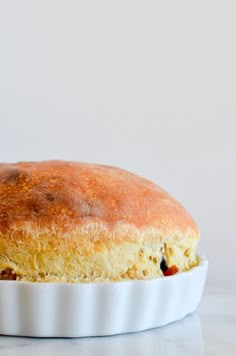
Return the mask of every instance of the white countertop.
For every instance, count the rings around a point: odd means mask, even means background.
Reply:
[[[201,304],[196,312],[182,320],[161,328],[154,329],[134,334],[130,334],[107,337],[72,339],[45,339],[12,337],[0,336],[0,355],[9,356],[55,355],[59,356],[80,355],[88,356],[92,355],[99,356],[122,356],[143,355],[147,356],[160,355],[169,355],[174,356],[193,355],[236,356],[236,290],[230,292],[225,289],[211,289],[207,288],[205,291]]]

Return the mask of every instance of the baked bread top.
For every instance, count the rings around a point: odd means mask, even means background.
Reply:
[[[139,228],[146,227],[156,228],[161,234],[192,231],[193,234],[197,234],[197,227],[194,221],[182,206],[166,192],[153,183],[123,169],[102,165],[83,163],[59,161],[47,161],[43,162],[22,162],[14,164],[0,164],[0,231],[4,232],[12,226],[21,226],[27,223],[36,223],[42,228],[54,227],[67,230],[75,226],[96,222],[100,222],[110,226],[119,223],[132,224]]]

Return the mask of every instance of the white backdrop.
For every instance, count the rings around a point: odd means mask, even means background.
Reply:
[[[0,161],[37,160],[56,158],[104,163],[121,166],[155,181],[182,202],[195,218],[202,233],[200,248],[210,259],[209,285],[222,284],[229,288],[235,276],[236,228],[236,141],[235,137],[236,101],[235,1],[214,1],[102,0],[74,0],[8,1],[0,0]]]

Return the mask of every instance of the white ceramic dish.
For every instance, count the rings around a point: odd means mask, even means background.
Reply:
[[[0,281],[0,334],[41,337],[69,337],[102,336],[131,332],[135,332],[168,324],[184,317],[196,309],[200,301],[207,273],[208,261],[202,256],[199,265],[187,272],[181,273],[168,277],[138,281],[108,282],[72,284],[66,283],[44,283],[12,281]]]

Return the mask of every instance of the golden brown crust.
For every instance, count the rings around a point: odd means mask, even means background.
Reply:
[[[123,222],[140,227],[152,226],[164,233],[180,230],[183,234],[190,229],[197,233],[197,227],[193,220],[182,206],[167,193],[151,182],[145,179],[121,169],[102,165],[57,161],[48,161],[44,162],[22,162],[14,164],[0,164],[0,231],[6,231],[12,224],[17,225],[26,222],[35,222],[42,227],[48,227],[55,224],[62,229],[69,229],[74,224],[78,226],[87,222],[102,221],[109,225],[119,222]]]
[[[161,272],[149,259],[150,255],[160,266],[161,254],[165,255],[170,263],[178,263],[180,270],[186,270],[197,263],[195,251],[199,236],[196,224],[183,207],[167,193],[150,181],[121,169],[104,165],[59,161],[46,161],[44,162],[22,162],[14,164],[0,164],[0,270],[11,269],[25,280],[63,280],[70,281],[115,280],[126,278],[142,278],[159,276]],[[176,250],[172,257],[166,248],[167,245]],[[148,248],[147,253],[140,257],[141,251]],[[188,249],[190,257],[185,255]]]

